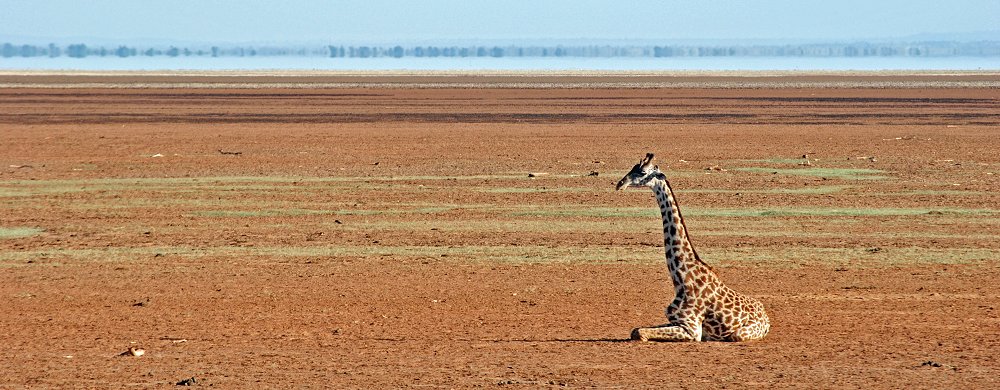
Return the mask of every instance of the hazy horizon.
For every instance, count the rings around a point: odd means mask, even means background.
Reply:
[[[876,2],[851,0],[836,2],[804,1],[753,1],[736,4],[708,4],[673,1],[640,1],[623,5],[616,1],[476,2],[445,0],[406,2],[379,0],[360,2],[333,2],[289,1],[279,4],[256,1],[198,1],[140,2],[116,0],[88,3],[65,0],[34,1],[1,1],[0,39],[63,43],[78,40],[94,42],[269,43],[302,44],[324,42],[367,43],[473,42],[642,41],[840,41],[898,39],[928,37],[987,37],[995,40],[1000,34],[1000,2],[989,0],[962,0],[947,2],[889,0]]]

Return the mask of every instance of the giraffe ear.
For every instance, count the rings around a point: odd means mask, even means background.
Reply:
[[[649,166],[652,162],[654,158],[654,154],[652,153],[647,153],[645,158],[641,161],[641,166],[645,168]]]

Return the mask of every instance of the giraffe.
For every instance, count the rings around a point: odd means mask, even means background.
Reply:
[[[675,297],[665,311],[669,322],[659,326],[635,328],[630,338],[642,341],[746,341],[762,339],[770,329],[769,319],[762,303],[755,299],[738,293],[725,285],[708,264],[701,260],[689,240],[689,236],[671,187],[664,174],[652,163],[654,155],[650,152],[618,182],[616,189],[621,190],[632,187],[650,187],[654,193],[662,214],[666,260],[675,290]]]

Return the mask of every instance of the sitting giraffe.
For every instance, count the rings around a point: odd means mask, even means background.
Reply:
[[[761,339],[768,333],[770,326],[763,304],[756,300],[738,293],[725,285],[709,266],[700,259],[689,240],[688,233],[672,190],[664,174],[652,163],[654,155],[650,153],[617,183],[617,191],[630,187],[650,187],[654,193],[661,211],[667,264],[675,290],[675,298],[665,311],[669,323],[657,326],[633,329],[631,336],[632,340],[651,341],[744,341]]]

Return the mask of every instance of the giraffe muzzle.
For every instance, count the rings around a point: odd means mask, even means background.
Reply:
[[[616,187],[616,191],[621,191],[630,186],[629,185],[627,179],[628,178],[623,178],[617,183]]]

